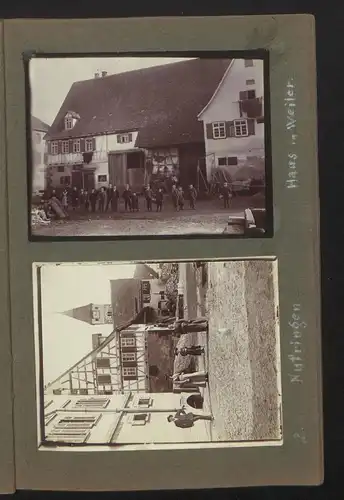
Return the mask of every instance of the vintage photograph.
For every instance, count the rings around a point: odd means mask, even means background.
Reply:
[[[277,259],[259,259],[219,261],[83,263],[37,263],[33,265],[34,304],[37,356],[37,372],[41,402],[40,419],[43,445],[115,445],[123,447],[133,445],[173,445],[193,443],[244,445],[282,445],[281,381]]]
[[[272,229],[271,179],[268,174],[271,154],[267,147],[267,115],[265,94],[267,63],[260,53],[252,51],[239,58],[192,57],[186,58],[154,57],[34,57],[27,64],[30,101],[28,109],[28,140],[31,151],[28,160],[30,238],[111,237],[213,235],[270,237]]]

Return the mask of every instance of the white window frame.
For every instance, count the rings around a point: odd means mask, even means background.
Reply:
[[[73,118],[69,116],[66,116],[65,119],[65,130],[69,130],[73,129]]]
[[[93,139],[88,138],[86,139],[85,140],[85,152],[93,152]]]
[[[130,135],[128,134],[118,134],[118,137],[119,141],[117,141],[121,144],[126,144],[131,142],[130,139]]]
[[[145,415],[145,419],[135,420],[135,416],[140,415],[142,415],[142,414],[143,413],[138,413],[130,416],[130,420],[129,420],[132,426],[141,426],[146,425],[146,424],[150,419],[150,414],[148,413],[144,413],[143,415]]]
[[[138,397],[137,404],[138,407],[142,408],[148,408],[151,406],[153,401],[151,397]]]
[[[134,347],[136,346],[135,337],[122,337],[121,340],[121,346],[124,347]]]
[[[248,79],[246,80],[246,84],[247,86],[254,85],[255,85],[255,79]]]
[[[80,153],[81,149],[81,143],[80,139],[77,139],[73,141],[73,153]]]
[[[246,119],[237,119],[239,120],[234,120],[233,127],[234,125],[234,133],[235,137],[248,137],[249,133],[248,128],[248,123]],[[239,133],[238,131],[239,128]]]
[[[69,152],[69,141],[67,140],[63,140],[61,146],[61,150],[62,154],[68,154]],[[65,146],[67,146],[66,149],[65,151]]]
[[[123,377],[137,377],[137,368],[135,367],[122,367],[122,371]]]
[[[213,122],[212,125],[213,138],[216,139],[222,139],[226,138],[226,123],[224,122]]]
[[[125,362],[129,362],[136,361],[136,353],[134,352],[123,352],[122,355],[122,361]]]
[[[51,146],[51,154],[54,155],[58,155],[58,141],[52,141]]]

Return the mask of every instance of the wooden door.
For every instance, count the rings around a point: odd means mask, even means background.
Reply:
[[[72,172],[72,187],[76,187],[78,189],[82,189],[83,187],[83,176],[81,171],[77,170]]]
[[[122,189],[128,181],[127,177],[126,164],[126,155],[121,153],[122,154],[112,154],[114,153],[108,155],[109,171],[109,183],[110,183],[116,186],[120,189]]]
[[[84,179],[83,186],[85,190],[90,192],[91,190],[95,188],[95,179],[94,172],[84,172],[83,177],[84,175]]]

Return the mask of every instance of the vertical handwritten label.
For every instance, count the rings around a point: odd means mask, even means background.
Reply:
[[[290,319],[289,324],[291,331],[291,337],[290,344],[291,348],[290,353],[288,356],[291,365],[291,369],[289,371],[289,378],[291,383],[296,384],[302,384],[303,382],[302,375],[304,370],[303,349],[303,333],[307,326],[306,322],[302,320],[301,308],[301,304],[293,304],[291,321]]]
[[[286,128],[289,139],[288,141],[289,145],[289,149],[287,163],[288,166],[287,171],[287,177],[285,185],[288,189],[297,188],[299,187],[299,179],[297,167],[297,161],[298,157],[296,151],[295,152],[298,137],[297,132],[297,119],[296,106],[297,102],[296,87],[294,77],[287,80],[286,93],[284,100],[284,105],[286,109]]]

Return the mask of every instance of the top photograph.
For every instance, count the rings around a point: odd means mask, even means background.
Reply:
[[[272,237],[272,204],[268,61],[262,51],[249,51],[238,54],[202,54],[197,57],[142,56],[128,55],[99,57],[38,55],[25,62],[27,91],[28,182],[28,215],[30,240],[108,239],[217,236],[225,238]]]

